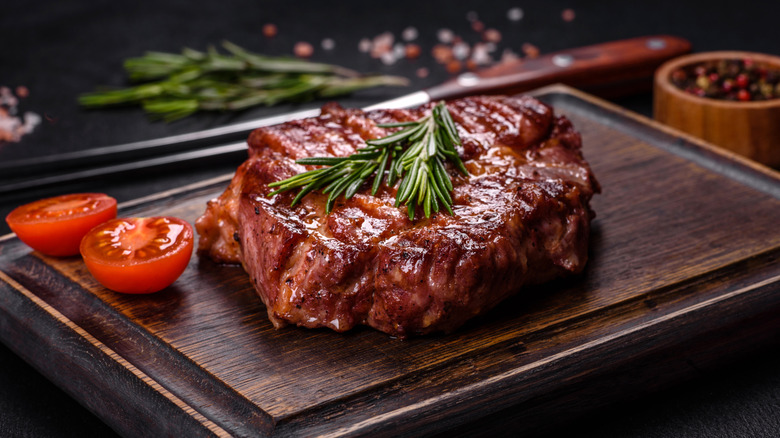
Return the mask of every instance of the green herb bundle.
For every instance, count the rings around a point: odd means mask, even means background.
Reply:
[[[144,57],[127,59],[124,65],[131,81],[142,84],[125,89],[98,91],[81,95],[78,100],[81,105],[92,108],[128,104],[140,104],[150,116],[168,121],[180,119],[201,110],[235,111],[259,105],[272,105],[287,101],[302,101],[318,98],[330,98],[362,89],[384,85],[395,86],[408,85],[408,80],[400,77],[377,75],[361,75],[349,69],[329,64],[317,63],[295,58],[269,57],[249,52],[231,42],[224,42],[222,46],[229,53],[225,55],[212,46],[205,52],[186,48],[179,54],[148,52]]]
[[[328,166],[298,174],[290,178],[269,184],[270,187],[279,187],[268,196],[297,188],[301,189],[290,205],[295,205],[307,194],[317,189],[328,195],[326,211],[330,212],[337,198],[343,194],[346,199],[351,198],[370,177],[374,175],[371,193],[376,194],[384,179],[389,188],[400,180],[395,203],[396,207],[406,204],[409,218],[413,220],[417,205],[421,205],[426,218],[443,208],[452,214],[452,182],[444,167],[444,161],[450,160],[463,175],[469,174],[454,147],[461,144],[455,125],[444,103],[437,104],[429,115],[417,121],[377,125],[386,128],[400,127],[403,128],[385,137],[366,141],[367,147],[358,149],[356,153],[345,157],[313,157],[296,160],[299,164]]]

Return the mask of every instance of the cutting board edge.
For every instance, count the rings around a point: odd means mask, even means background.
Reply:
[[[422,414],[433,415],[445,415],[442,406],[433,406],[437,403],[427,403],[423,402],[416,407],[414,414],[407,410],[378,417],[373,420],[360,423],[356,428],[352,428],[348,427],[341,430],[337,429],[323,430],[319,425],[311,430],[312,433],[321,433],[332,434],[332,436],[360,436],[368,434],[379,434],[380,436],[386,433],[391,433],[398,432],[400,425],[392,420],[392,416],[400,414],[402,416],[407,413],[416,418],[408,418],[404,417],[403,423],[408,426],[414,424],[418,431],[432,427],[428,422],[428,417]],[[81,336],[80,343],[87,342],[106,356],[106,358],[115,363],[111,366],[121,366],[128,369],[128,364],[110,355],[106,355],[104,350],[99,347],[100,341],[93,339],[89,335],[85,336],[81,335],[78,330],[73,330],[76,325],[63,316],[57,315],[55,309],[55,313],[47,311],[50,323],[66,327],[62,328],[62,335],[69,337],[75,334]],[[62,387],[64,383],[64,389],[75,396],[80,395],[69,386],[71,382],[69,379],[63,380],[61,375],[55,370],[49,369],[50,367],[40,357],[32,358],[22,350],[18,348],[14,342],[10,342],[7,338],[7,334],[4,330],[4,336],[3,341],[26,360],[34,365],[49,378]],[[301,418],[294,418],[290,419],[282,419],[278,425],[278,429],[274,431],[273,435],[285,436],[288,434],[293,435],[308,430],[300,425]],[[508,403],[493,405],[489,410],[482,409],[466,414],[459,415],[456,423],[447,423],[452,427],[457,426],[467,419],[478,419],[485,415],[489,416],[495,414],[496,407],[511,407],[517,403]],[[488,395],[496,391],[491,385],[501,385],[500,380],[509,378],[511,380],[513,375],[518,373],[510,372],[510,373],[497,379],[493,382],[473,384],[462,391],[461,394],[466,393],[471,391],[475,391],[482,395]],[[130,435],[137,434],[139,430],[126,430],[121,423],[117,424],[115,416],[106,418],[100,415],[100,409],[94,410],[104,421],[122,433],[127,433]],[[305,413],[304,417],[322,418],[323,415],[333,414],[332,410],[341,403],[329,403],[323,410],[318,409]],[[40,300],[36,297],[25,294],[23,290],[17,290],[24,295],[25,303],[38,306],[40,311],[44,311],[48,305]],[[14,286],[15,281],[7,277],[4,273],[0,272],[0,279],[4,280],[5,285]],[[780,275],[771,279],[775,292],[780,290]],[[775,302],[774,306],[761,306],[763,312],[773,309],[780,309],[780,302]],[[185,433],[189,436],[193,436],[195,431],[191,428],[181,429],[180,432]],[[59,336],[52,336],[48,333],[41,339],[60,339]],[[105,395],[115,401],[116,398],[116,392],[111,392]],[[577,352],[567,351],[559,355],[563,358]],[[130,379],[144,379],[134,372]],[[170,417],[165,416],[166,422],[176,424],[178,421],[170,421]],[[213,435],[218,436],[223,435],[220,429]],[[87,381],[91,370],[85,370]],[[616,334],[613,339],[619,339],[623,334]],[[162,424],[158,421],[154,421],[150,420],[150,424]],[[340,402],[352,403],[355,400],[344,400]],[[177,411],[177,415],[187,415],[182,411]],[[721,348],[713,345],[711,349],[716,350]],[[692,307],[698,308],[707,307],[702,305]],[[656,325],[655,322],[646,326],[650,327]],[[110,372],[105,370],[92,372]],[[439,368],[443,369],[447,367],[443,365]],[[639,330],[630,330],[633,332],[639,332]],[[436,400],[440,401],[444,398],[437,398]],[[763,284],[758,287],[764,287],[767,285]],[[155,433],[163,432],[158,429]],[[78,398],[83,403],[83,398]],[[362,398],[361,394],[356,398]],[[431,429],[432,433],[437,429]],[[447,420],[442,417],[441,421]],[[295,428],[289,429],[291,425]],[[213,432],[207,428],[206,431]],[[0,287],[5,286],[0,283]],[[79,387],[79,384],[73,384]],[[562,390],[559,387],[557,391]],[[423,373],[428,375],[431,373]],[[107,367],[110,365],[103,365]]]
[[[166,425],[149,431],[172,433],[178,431],[194,436],[229,436],[226,432],[123,358],[74,322],[39,298],[4,272],[0,270],[0,289],[3,303],[0,310],[5,315],[1,320],[4,328],[1,333],[3,343],[50,380],[122,435],[137,434],[154,425]],[[123,390],[117,392],[116,387],[94,385],[94,376],[111,376],[115,373],[122,377],[113,382]],[[145,400],[153,402],[157,409],[140,409],[136,403],[140,393]],[[81,360],[65,369],[58,365],[73,362],[74,356],[90,360]],[[38,340],[34,352],[29,349],[31,336]],[[124,415],[108,415],[113,410],[119,410]],[[92,388],[88,392],[92,397],[84,397],[85,388]],[[127,407],[134,408],[132,415],[127,415]],[[11,307],[18,312],[7,312]]]
[[[772,345],[780,341],[780,333],[773,317],[780,309],[780,273],[761,282],[661,316],[633,327],[621,329],[609,336],[581,345],[568,345],[553,355],[487,379],[471,383],[451,392],[445,390],[426,399],[386,412],[378,411],[361,418],[342,418],[363,411],[351,405],[365,405],[368,410],[376,401],[373,394],[367,393],[281,420],[277,426],[279,436],[311,435],[334,437],[369,436],[392,436],[401,433],[432,434],[491,417],[504,410],[526,405],[540,418],[551,414],[541,412],[534,406],[536,399],[575,411],[574,405],[563,404],[546,396],[550,391],[570,400],[576,392],[587,388],[582,375],[597,374],[609,380],[608,371],[613,368],[627,368],[629,372],[648,373],[646,377],[661,389],[694,376],[704,368],[711,367],[761,346]],[[687,357],[677,363],[673,357],[664,365],[675,376],[664,381],[651,371],[656,357],[678,352],[695,352],[686,346],[691,344],[697,345],[697,361]],[[441,386],[453,385],[448,380],[452,372],[443,365],[435,378]],[[597,358],[583,356],[585,351],[594,345],[606,354]],[[761,299],[761,306],[748,306],[737,298],[749,293],[751,300]],[[521,420],[536,428],[539,424],[531,416],[520,415]],[[570,374],[555,375],[554,362],[568,370]],[[389,398],[405,399],[406,394],[400,388],[395,394],[385,394]],[[641,345],[649,347],[626,357],[622,354]],[[430,384],[432,372],[421,376],[407,376],[404,380],[425,378]],[[342,415],[338,410],[341,405],[351,406],[350,412]],[[322,418],[334,418],[333,423],[323,425],[316,421]],[[696,342],[700,338],[713,339],[703,347]],[[749,343],[743,340],[746,334],[756,334]],[[527,432],[525,425],[516,425],[516,431]],[[693,328],[679,336],[681,326]],[[714,311],[722,317],[713,322],[711,316]],[[730,346],[729,354],[723,354],[723,346]],[[513,392],[505,389],[518,386],[522,388]],[[581,408],[581,415],[593,407]],[[591,368],[583,370],[583,363],[590,364]],[[673,320],[673,325],[661,324]],[[404,382],[395,385],[401,388]]]

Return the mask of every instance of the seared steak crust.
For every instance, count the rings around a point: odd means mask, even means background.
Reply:
[[[464,145],[459,152],[470,174],[464,178],[452,167],[454,215],[443,212],[426,219],[419,210],[411,222],[404,208],[393,207],[396,189],[384,187],[373,197],[365,190],[349,200],[339,199],[330,215],[324,214],[325,196],[318,193],[309,194],[296,207],[290,207],[294,191],[271,197],[268,184],[312,168],[294,163],[295,159],[312,156],[345,156],[364,146],[364,141],[390,133],[376,124],[415,120],[430,112],[432,104],[413,110],[350,111],[333,104],[325,105],[321,116],[254,130],[248,139],[250,158],[239,167],[229,187],[220,197],[209,202],[206,212],[195,224],[200,235],[199,252],[221,262],[242,263],[267,308],[270,319],[277,328],[289,323],[307,327],[328,327],[341,332],[363,323],[400,337],[454,329],[528,285],[545,282],[562,275],[581,272],[587,260],[587,245],[592,215],[588,201],[600,188],[582,155],[580,136],[565,117],[555,117],[551,108],[530,97],[471,97],[447,103]]]

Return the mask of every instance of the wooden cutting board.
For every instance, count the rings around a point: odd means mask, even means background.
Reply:
[[[90,277],[79,257],[55,259],[32,252],[11,235],[0,239],[0,334],[3,342],[119,432],[128,436],[301,436],[432,435],[455,428],[470,435],[536,429],[611,402],[655,390],[697,370],[780,338],[780,175],[569,88],[558,86],[535,93],[568,117],[583,134],[584,151],[604,189],[592,202],[596,212],[589,264],[583,275],[528,290],[454,333],[401,341],[364,327],[346,334],[297,328],[273,329],[242,268],[221,266],[194,256],[185,274],[169,289],[149,296],[127,296],[105,290]],[[193,221],[204,211],[206,201],[222,192],[228,181],[229,176],[123,204],[120,215],[174,215]]]

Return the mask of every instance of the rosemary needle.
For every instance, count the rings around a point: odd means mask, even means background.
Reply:
[[[362,89],[384,85],[395,86],[408,85],[408,80],[400,77],[380,75],[361,75],[354,71],[339,66],[312,62],[294,58],[270,57],[252,53],[230,42],[225,42],[221,45],[228,53],[220,53],[214,46],[203,52],[186,48],[179,54],[148,52],[143,57],[127,59],[124,64],[130,80],[140,84],[124,89],[96,91],[79,96],[79,103],[83,106],[93,108],[117,105],[140,104],[151,117],[172,121],[188,116],[198,111],[235,111],[259,105],[273,105],[286,101],[298,101],[319,98],[329,98]]]
[[[290,205],[295,206],[307,193],[318,190],[327,195],[326,211],[330,213],[337,198],[342,195],[347,199],[351,198],[370,177],[374,175],[371,191],[372,196],[376,194],[383,179],[390,188],[400,181],[396,195],[395,206],[406,205],[409,218],[413,220],[417,206],[422,206],[425,217],[444,209],[453,214],[451,193],[454,187],[443,163],[449,159],[464,176],[468,173],[455,148],[461,143],[455,125],[444,102],[440,102],[433,108],[432,113],[418,121],[377,125],[386,128],[402,128],[384,137],[366,141],[366,147],[357,150],[354,154],[344,157],[313,157],[296,160],[298,164],[327,166],[298,174],[287,179],[268,184],[278,189],[268,195],[270,196],[293,189],[301,189]]]

